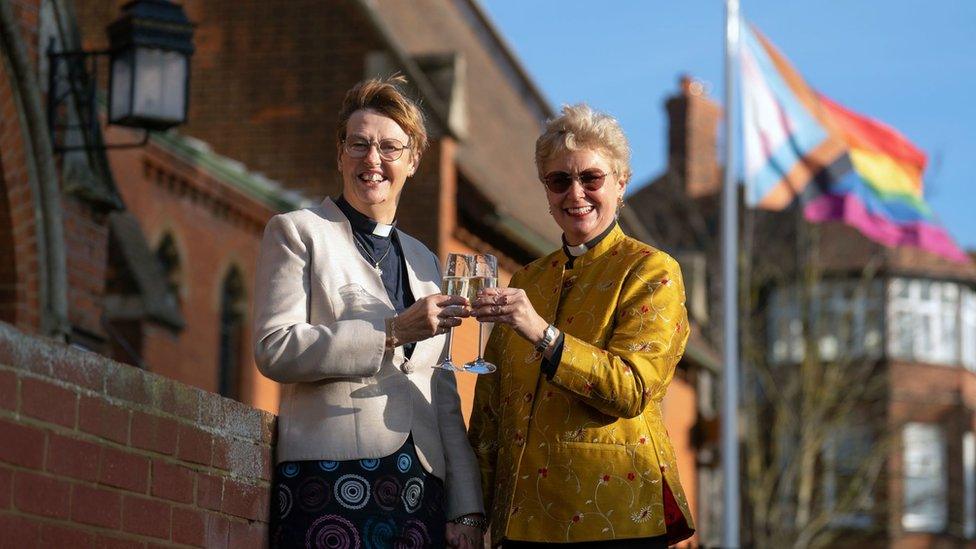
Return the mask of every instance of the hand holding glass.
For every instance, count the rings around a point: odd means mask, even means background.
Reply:
[[[484,288],[495,288],[497,284],[497,257],[487,254],[477,254],[473,256],[473,275],[470,279],[468,285],[469,294],[468,298],[471,302],[477,297],[478,291]],[[496,366],[484,360],[482,353],[484,323],[479,323],[478,356],[476,360],[465,364],[463,371],[478,374],[487,374],[496,371]]]
[[[470,302],[473,298],[469,292],[470,283],[469,282],[474,271],[474,256],[468,254],[450,253],[447,260],[441,288],[443,294],[453,296],[459,296],[467,298]],[[447,354],[443,360],[433,367],[450,370],[461,370],[452,362],[452,349],[453,327],[447,333],[448,343]]]

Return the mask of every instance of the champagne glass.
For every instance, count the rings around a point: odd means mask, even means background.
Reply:
[[[476,298],[478,291],[484,288],[493,288],[497,286],[497,257],[487,254],[474,254],[473,259],[473,275],[469,281],[470,300]],[[496,371],[496,366],[484,360],[482,353],[482,344],[484,329],[484,323],[479,323],[478,359],[464,365],[463,371],[478,374],[488,374]]]
[[[471,254],[449,253],[441,286],[442,293],[446,295],[466,297],[470,301],[474,299],[470,294],[470,280],[473,273],[474,258]],[[455,371],[462,370],[453,363],[452,354],[453,326],[447,333],[448,345],[447,354],[441,362],[432,367]]]

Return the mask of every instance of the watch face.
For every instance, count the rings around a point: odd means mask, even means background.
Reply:
[[[544,335],[541,341],[536,345],[535,350],[540,353],[545,351],[553,341],[555,332],[555,328],[551,325],[549,325],[544,332]]]

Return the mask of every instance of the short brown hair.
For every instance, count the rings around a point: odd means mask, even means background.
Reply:
[[[399,88],[407,84],[407,79],[401,75],[395,75],[385,79],[370,79],[362,81],[353,86],[346,94],[339,112],[336,130],[337,139],[340,143],[345,139],[348,121],[355,112],[361,110],[370,110],[389,118],[398,124],[409,137],[413,155],[418,158],[423,154],[428,146],[428,138],[423,113],[416,102],[406,96]]]

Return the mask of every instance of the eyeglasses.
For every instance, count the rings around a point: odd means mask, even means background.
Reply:
[[[542,179],[543,182],[550,192],[558,194],[568,191],[572,185],[574,180],[579,180],[581,186],[588,191],[597,191],[602,187],[606,179],[609,174],[598,170],[585,170],[576,176],[565,172],[560,171],[547,173]]]
[[[377,142],[359,138],[353,138],[349,140],[343,140],[343,147],[346,153],[352,158],[358,159],[366,157],[374,145],[375,145],[382,160],[390,162],[398,160],[402,155],[405,149],[412,148],[395,139],[384,139]]]

